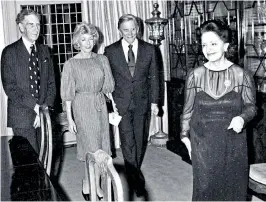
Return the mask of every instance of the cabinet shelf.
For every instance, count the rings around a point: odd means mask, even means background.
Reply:
[[[257,23],[259,24],[254,24],[254,27],[265,26],[266,26],[266,23]],[[249,23],[248,27],[252,27],[251,23],[250,25]]]
[[[246,55],[246,58],[259,59],[266,59],[266,56],[262,56],[252,55]]]

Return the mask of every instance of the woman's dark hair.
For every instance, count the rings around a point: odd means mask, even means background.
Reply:
[[[217,34],[221,39],[223,42],[227,43],[231,43],[232,37],[232,32],[230,28],[223,22],[219,20],[208,20],[203,23],[200,28],[201,28],[201,35],[206,32],[213,32]]]
[[[217,34],[224,43],[229,43],[229,45],[227,51],[225,52],[225,56],[226,58],[234,63],[238,63],[237,50],[237,45],[234,40],[235,38],[232,33],[233,33],[229,26],[222,21],[218,20],[207,20],[209,21],[205,21],[200,27],[200,35],[201,37],[203,33],[208,32],[213,32]]]

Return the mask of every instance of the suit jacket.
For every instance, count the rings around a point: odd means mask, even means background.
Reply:
[[[113,93],[114,100],[117,108],[120,114],[123,115],[127,110],[133,98],[136,110],[141,114],[145,114],[150,108],[150,103],[158,103],[159,95],[159,82],[157,60],[156,52],[154,46],[142,40],[138,39],[138,47],[137,58],[135,67],[134,76],[132,77],[130,73],[126,59],[124,54],[121,41],[122,39],[110,45],[105,48],[105,54],[109,60],[115,82],[115,89]]]
[[[3,87],[8,98],[8,109],[7,126],[17,128],[28,128],[33,127],[33,125],[36,115],[34,108],[37,103],[41,105],[45,103],[49,106],[53,106],[56,92],[55,85],[54,72],[53,65],[48,48],[48,47],[44,45],[36,44],[38,55],[38,64],[40,71],[40,87],[39,98],[38,102],[33,96],[32,98],[30,91],[29,66],[28,68],[30,55],[28,52],[21,38],[19,40],[5,47],[2,53],[1,60],[1,75],[2,79]]]

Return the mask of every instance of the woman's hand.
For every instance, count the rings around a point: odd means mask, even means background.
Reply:
[[[244,125],[244,121],[242,117],[238,116],[234,117],[231,121],[231,122],[228,128],[229,129],[233,129],[236,133],[240,133],[242,130]]]
[[[113,109],[115,113],[119,114],[118,111],[117,106],[116,108],[116,103],[115,103],[113,98],[112,93],[106,93],[106,95],[111,101]]]
[[[113,100],[113,108],[114,112],[118,114],[118,110],[116,106],[116,104]]]
[[[69,120],[68,121],[69,126],[68,124],[68,126],[69,132],[74,133],[78,132],[77,131],[75,121],[74,123],[73,119]]]
[[[77,131],[75,122],[73,121],[71,109],[72,101],[67,101],[65,102],[66,106],[66,111],[67,115],[68,125],[69,132],[74,133],[78,132]]]
[[[188,151],[190,158],[191,160],[191,143],[189,139],[190,138],[185,137],[180,140],[185,144],[185,145]]]

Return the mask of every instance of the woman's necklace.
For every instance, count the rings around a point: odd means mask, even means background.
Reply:
[[[212,91],[210,87],[210,80],[209,71],[210,71],[207,67],[207,77],[208,83],[207,81],[208,85],[209,91],[212,96],[216,98],[220,98],[220,97],[224,96],[227,91],[229,86],[231,85],[231,81],[229,79],[229,66],[226,70],[226,78],[224,82],[225,88],[224,92],[220,95],[216,95],[212,93]]]

